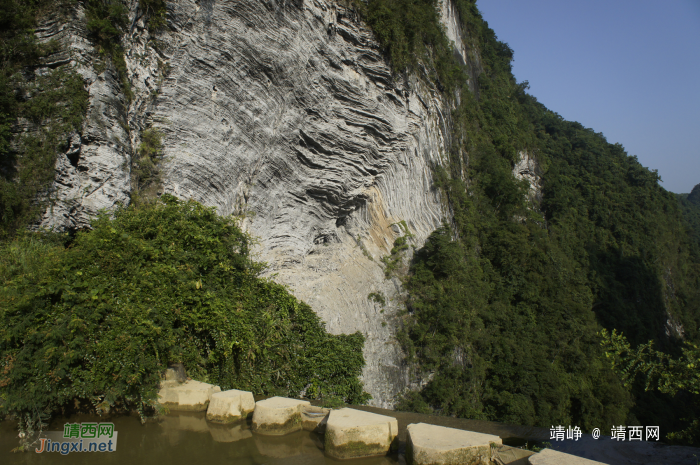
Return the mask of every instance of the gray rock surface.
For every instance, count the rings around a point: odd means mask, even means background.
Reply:
[[[59,154],[56,165],[56,176],[54,184],[50,189],[55,200],[39,222],[39,226],[61,230],[88,228],[92,218],[101,210],[114,210],[119,204],[129,204],[131,143],[126,128],[127,101],[121,91],[116,71],[109,65],[99,74],[94,70],[99,57],[92,44],[88,41],[84,8],[79,3],[69,18],[53,18],[42,23],[36,30],[37,37],[44,43],[54,39],[62,45],[61,51],[49,57],[44,68],[39,68],[36,72],[41,73],[58,66],[69,66],[84,78],[89,94],[89,104],[84,124],[80,133],[70,135],[67,153]]]
[[[126,106],[112,71],[96,75],[90,65],[96,56],[77,17],[64,32],[72,58],[90,88],[90,108],[85,129],[76,142],[80,156],[76,167],[66,155],[59,159],[57,181],[63,202],[45,216],[44,225],[81,228],[97,210],[128,202],[130,161],[142,130],[155,127],[164,133],[163,191],[216,207],[220,215],[253,213],[241,221],[244,228],[259,239],[258,258],[269,263],[267,275],[288,286],[295,295],[309,303],[334,334],[360,331],[366,336],[364,382],[376,406],[390,407],[396,394],[421,382],[410,378],[395,336],[403,295],[399,279],[385,279],[380,257],[388,254],[401,231],[395,224],[405,220],[417,249],[449,213],[432,183],[431,165],[442,163],[449,143],[450,109],[438,92],[413,76],[395,80],[371,32],[348,10],[331,0],[169,0],[166,29],[151,36],[136,0],[130,0],[131,27],[123,42],[134,99]],[[450,0],[443,15],[457,52],[470,64],[474,59],[461,39]],[[380,293],[386,300],[385,307],[367,298],[370,293]]]
[[[442,0],[440,3],[440,15],[441,21],[445,27],[445,31],[447,38],[453,43],[455,58],[464,66],[468,76],[468,86],[472,93],[478,96],[478,90],[477,83],[478,76],[483,70],[477,48],[473,46],[469,47],[466,42],[467,38],[462,32],[461,25],[461,21],[454,2],[450,0]]]
[[[526,180],[529,186],[527,195],[529,200],[539,204],[542,200],[542,185],[541,170],[536,159],[530,156],[531,155],[524,151],[519,153],[519,157],[513,169],[513,174],[516,179],[521,180]]]

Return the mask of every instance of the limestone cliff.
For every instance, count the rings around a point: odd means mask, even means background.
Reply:
[[[90,90],[90,106],[83,134],[74,136],[70,154],[58,157],[56,185],[60,202],[44,216],[44,226],[83,227],[98,210],[129,202],[131,160],[143,129],[158,128],[164,135],[164,159],[162,163],[162,191],[215,206],[221,215],[248,213],[243,226],[260,240],[259,258],[269,263],[268,275],[285,284],[321,316],[331,333],[362,332],[366,337],[364,383],[376,406],[391,406],[393,396],[411,384],[395,335],[402,292],[398,278],[386,279],[380,258],[388,254],[395,239],[404,233],[397,224],[404,220],[418,248],[449,213],[432,183],[431,164],[440,164],[450,140],[450,109],[437,91],[413,76],[395,79],[372,34],[347,8],[330,0],[169,0],[166,29],[151,36],[137,1],[131,1],[129,33],[124,38],[128,71],[134,97],[130,102],[121,94],[114,71],[94,72],[95,53],[85,39],[84,18],[80,6],[69,25],[49,24],[40,32],[41,37],[60,36]],[[472,62],[453,17],[454,9],[448,0],[441,12],[451,39],[466,65]],[[386,306],[367,298],[371,292],[385,296]]]

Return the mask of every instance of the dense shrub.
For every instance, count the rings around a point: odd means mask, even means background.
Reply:
[[[261,394],[299,395],[306,387],[314,398],[338,397],[347,402],[362,403],[368,399],[358,378],[364,363],[362,354],[363,336],[359,334],[333,336],[326,333],[320,320],[306,304],[297,300],[282,286],[258,277],[264,266],[249,259],[251,240],[229,219],[218,217],[214,211],[193,201],[183,202],[165,194],[160,202],[137,209],[129,208],[118,211],[113,219],[105,215],[94,220],[92,232],[79,232],[68,248],[46,242],[41,236],[30,235],[5,244],[0,252],[0,394],[3,412],[25,415],[35,412],[55,412],[77,401],[100,410],[116,407],[146,409],[153,406],[160,374],[168,362],[183,362],[192,378],[217,384],[223,389],[238,388]]]

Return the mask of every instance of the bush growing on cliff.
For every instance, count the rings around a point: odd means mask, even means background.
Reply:
[[[34,34],[38,16],[59,15],[72,4],[72,0],[59,0],[55,2],[44,0],[27,1],[0,0],[0,95],[0,240],[10,237],[18,230],[35,220],[42,209],[46,208],[50,195],[47,188],[53,180],[57,151],[65,149],[69,132],[80,131],[87,107],[88,95],[82,78],[68,66],[50,69],[39,75],[34,75],[34,70],[41,65],[42,59],[59,50],[57,42],[39,43]],[[22,131],[23,126],[28,126],[29,132]]]
[[[98,73],[104,72],[105,61],[109,59],[117,71],[124,95],[130,101],[133,97],[130,84],[127,75],[127,69],[121,39],[127,27],[128,21],[128,10],[122,0],[87,0],[86,5],[86,14],[88,34],[104,62],[95,65]]]
[[[153,32],[163,28],[166,24],[166,13],[167,9],[165,0],[139,0],[139,5],[141,9],[147,16],[147,21],[149,29]]]
[[[113,218],[104,215],[94,220],[92,232],[79,232],[68,248],[32,234],[3,245],[0,255],[0,389],[2,414],[28,415],[60,411],[77,401],[102,411],[113,407],[147,409],[153,406],[160,374],[169,362],[183,362],[193,378],[218,384],[222,389],[239,388],[259,394],[297,395],[311,383],[317,398],[337,397],[348,403],[364,403],[368,398],[358,378],[365,362],[362,355],[363,335],[329,335],[314,312],[280,285],[258,277],[264,266],[249,259],[251,241],[231,220],[218,217],[212,209],[164,195],[157,204],[119,210]]]

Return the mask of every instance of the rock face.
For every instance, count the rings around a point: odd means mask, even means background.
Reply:
[[[132,149],[126,118],[128,107],[127,100],[121,92],[117,73],[113,67],[101,65],[105,69],[97,73],[94,68],[101,68],[99,55],[87,38],[85,13],[82,5],[78,4],[66,22],[55,18],[38,26],[35,33],[41,42],[57,41],[63,46],[61,51],[49,57],[44,68],[37,69],[37,74],[62,65],[68,65],[84,78],[89,94],[89,105],[81,134],[72,134],[67,142],[67,153],[59,154],[56,165],[56,175],[54,185],[49,188],[56,200],[46,212],[39,225],[47,228],[68,229],[80,229],[88,227],[92,218],[101,210],[112,210],[121,204],[129,204],[130,182],[130,164]]]
[[[89,84],[91,99],[87,125],[78,143],[81,156],[76,166],[59,159],[57,183],[65,201],[45,216],[44,225],[82,227],[97,210],[128,201],[130,157],[138,145],[141,131],[153,127],[164,133],[163,191],[216,207],[220,215],[251,213],[241,225],[260,240],[258,258],[269,263],[268,275],[287,286],[318,313],[332,334],[360,331],[366,336],[364,382],[375,406],[392,407],[394,396],[411,384],[395,334],[402,293],[399,279],[385,279],[380,257],[388,254],[396,238],[405,233],[396,224],[404,221],[418,248],[449,214],[432,182],[431,166],[442,163],[450,131],[449,108],[438,92],[412,76],[395,80],[371,32],[348,10],[331,0],[168,0],[167,27],[152,37],[136,0],[130,0],[130,30],[123,42],[133,98],[128,105],[120,95],[114,73],[94,74],[88,66],[96,54],[84,40],[84,30],[71,30],[71,44]],[[468,67],[473,62],[456,26],[453,5],[448,0],[443,15]],[[384,297],[385,305],[367,298],[371,293]]]
[[[527,181],[529,186],[527,195],[529,200],[539,204],[542,200],[542,185],[541,170],[537,161],[526,152],[520,152],[518,161],[515,164],[513,170],[513,174],[516,179]]]

